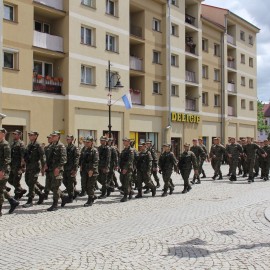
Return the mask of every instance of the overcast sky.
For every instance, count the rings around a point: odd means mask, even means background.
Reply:
[[[261,29],[259,34],[257,36],[257,47],[258,59],[257,57],[258,68],[257,72],[258,76],[258,99],[262,101],[270,101],[270,13],[269,15],[270,7],[270,0],[206,0],[202,3],[228,9],[234,13],[255,25]]]

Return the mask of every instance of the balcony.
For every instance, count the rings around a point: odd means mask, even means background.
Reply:
[[[186,36],[185,47],[185,51],[190,53],[195,54],[195,51],[196,45],[193,41],[193,38],[189,36]]]
[[[49,34],[36,31],[34,31],[33,44],[33,46],[49,50],[53,51],[62,52],[63,52],[63,38],[58,36],[51,35]]]
[[[233,60],[228,60],[227,63],[228,68],[236,69],[235,61]]]
[[[46,76],[44,78],[43,76],[38,74],[34,74],[33,79],[33,91],[40,92],[45,92],[55,94],[61,94],[62,92],[62,84],[63,80],[62,78]]]
[[[63,0],[34,0],[34,2],[41,4],[45,6],[47,6],[55,9],[62,10],[63,10]]]
[[[185,22],[194,26],[195,26],[195,17],[192,16],[188,14],[185,14]]]
[[[236,88],[234,83],[228,83],[227,86],[227,91],[232,93],[236,93]]]
[[[141,90],[133,89],[131,87],[130,92],[132,104],[137,105],[142,105],[142,94]]]
[[[192,99],[186,99],[185,108],[186,110],[191,111],[196,111],[196,100]]]
[[[186,71],[186,73],[185,80],[189,82],[196,83],[196,79],[195,72],[190,71]]]
[[[143,71],[143,59],[142,59],[136,57],[130,56],[130,69],[138,71]]]
[[[234,37],[228,34],[227,35],[227,42],[230,44],[235,45]]]
[[[143,39],[143,34],[142,27],[136,26],[131,24],[130,27],[130,34],[136,37]]]
[[[236,116],[235,108],[231,106],[228,106],[228,116]]]

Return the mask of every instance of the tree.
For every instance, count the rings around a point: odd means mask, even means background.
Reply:
[[[270,127],[266,124],[265,125],[264,111],[263,107],[264,107],[263,103],[261,101],[257,100],[257,127],[259,131],[264,131],[268,133],[270,131]],[[270,133],[269,136],[270,138]]]

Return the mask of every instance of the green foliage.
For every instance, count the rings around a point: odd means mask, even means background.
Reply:
[[[261,101],[257,100],[257,122],[258,130],[260,131],[264,131],[269,132],[270,130],[269,126],[265,124],[264,114],[263,107],[263,103]],[[269,136],[270,138],[270,133]]]

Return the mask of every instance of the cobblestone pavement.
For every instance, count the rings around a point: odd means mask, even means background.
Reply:
[[[134,199],[124,203],[119,202],[121,197],[117,191],[109,198],[97,201],[92,207],[84,208],[85,197],[55,212],[45,211],[52,204],[51,194],[49,200],[43,205],[35,205],[31,208],[25,209],[19,206],[14,215],[6,214],[9,208],[5,202],[3,214],[0,220],[0,245],[1,249],[0,264],[0,269],[127,269],[194,269],[198,270],[209,269],[270,269],[270,223],[265,217],[265,213],[270,209],[270,181],[266,182],[259,179],[249,185],[245,179],[232,183],[225,176],[223,180],[213,181],[210,177],[204,180],[201,185],[194,185],[191,191],[187,194],[181,194],[183,187],[183,181],[179,175],[173,174],[173,180],[177,185],[174,193],[164,198],[160,196],[163,188],[159,189],[155,198],[147,194],[141,199]],[[212,175],[212,170],[208,162],[205,166],[208,177]],[[227,166],[221,166],[225,175],[228,170]],[[25,197],[20,204],[26,202]]]

